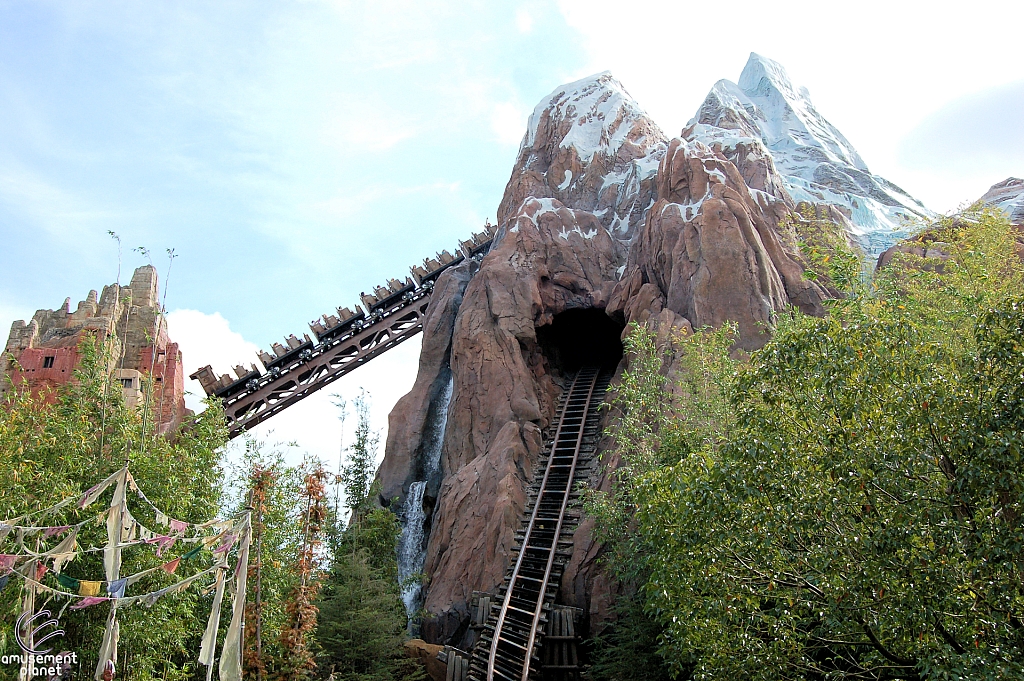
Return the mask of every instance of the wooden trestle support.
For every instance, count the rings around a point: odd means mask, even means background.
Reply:
[[[579,610],[554,604],[564,566],[571,552],[573,534],[579,521],[579,509],[569,504],[576,495],[574,487],[589,474],[599,435],[599,409],[612,373],[586,366],[577,373],[569,390],[564,392],[559,404],[557,426],[548,442],[532,486],[512,562],[497,595],[477,595],[475,618],[482,630],[470,657],[467,678],[473,681],[526,681],[530,679],[576,679],[580,673],[576,648]]]

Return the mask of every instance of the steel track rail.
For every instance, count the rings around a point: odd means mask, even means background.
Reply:
[[[590,411],[601,370],[594,368],[583,368],[576,374],[564,404],[543,477],[515,565],[512,571],[494,629],[487,660],[486,681],[527,681],[549,584],[574,480],[588,415]],[[525,568],[543,563],[543,576],[539,578],[524,574]],[[528,585],[540,582],[536,591]],[[556,518],[548,517],[556,507]],[[529,629],[524,641],[523,628]]]

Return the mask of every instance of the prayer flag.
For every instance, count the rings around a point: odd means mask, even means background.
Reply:
[[[188,523],[178,520],[171,519],[169,522],[170,528],[173,533],[178,534],[185,532],[188,526]]]
[[[113,598],[123,598],[124,596],[125,589],[128,578],[122,578],[108,583],[107,588],[107,593]]]
[[[198,556],[203,547],[201,544],[181,556],[180,560],[189,560]]]
[[[48,566],[43,562],[39,561],[36,567],[35,576],[35,580],[40,583],[48,570]]]
[[[56,577],[59,583],[64,587],[70,590],[77,592],[80,587],[80,580],[68,576],[63,574],[57,574]]]
[[[4,589],[10,578],[10,574],[8,574],[1,577],[0,578],[0,592]]]
[[[72,610],[82,609],[96,604],[110,600],[108,597],[91,596],[85,598],[71,606]]]
[[[49,527],[45,529],[44,536],[48,538],[68,530],[70,526],[66,525],[61,526]]]
[[[180,557],[161,565],[162,569],[168,574],[174,574],[180,563],[181,559]]]
[[[98,596],[102,582],[96,581],[92,581],[80,580],[79,595],[89,597]]]

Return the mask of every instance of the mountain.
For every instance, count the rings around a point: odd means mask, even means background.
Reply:
[[[469,626],[474,592],[497,593],[515,550],[516,536],[559,399],[578,367],[593,362],[593,348],[612,349],[609,365],[622,367],[621,338],[625,327],[634,322],[651,330],[662,343],[702,327],[736,322],[738,347],[749,351],[764,344],[775,316],[795,306],[809,314],[823,314],[828,284],[806,279],[791,214],[793,205],[767,152],[745,154],[739,166],[701,141],[669,140],[609,73],[603,73],[557,88],[534,109],[498,210],[498,225],[488,253],[482,260],[467,259],[439,275],[423,323],[422,350],[414,387],[392,410],[384,460],[378,472],[382,504],[394,499],[404,523],[402,546],[409,549],[405,573],[428,575],[428,584],[408,605],[431,614],[422,624],[423,639],[469,650],[480,631]],[[594,625],[608,620],[613,582],[602,570],[601,546],[584,521],[573,536],[572,557],[561,572],[558,602],[580,608]],[[607,488],[607,478],[596,468],[587,475],[593,488]],[[779,197],[764,189],[779,187]]]
[[[761,147],[769,154],[782,179],[783,188],[794,200],[835,205],[847,217],[853,235],[865,251],[873,256],[891,245],[902,233],[903,220],[934,216],[925,206],[890,181],[871,173],[864,161],[846,138],[816,110],[806,89],[794,87],[782,65],[752,52],[737,84],[723,79],[716,83],[681,135],[686,139],[700,141],[719,151],[735,163],[742,160],[736,152],[737,148]],[[767,189],[778,197],[778,190]]]
[[[1019,226],[1024,226],[1024,179],[1011,177],[992,186],[980,199],[983,203],[1000,209],[1006,212],[1012,223]]]

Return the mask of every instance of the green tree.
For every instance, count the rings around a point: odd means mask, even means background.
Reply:
[[[723,385],[733,414],[718,438],[664,437],[690,406],[668,387],[660,389],[669,415],[641,439],[660,464],[633,468],[628,484],[632,529],[626,540],[642,575],[646,609],[662,623],[661,652],[678,673],[689,670],[700,679],[1009,679],[1024,676],[1024,617],[1021,434],[1024,429],[1024,300],[1024,278],[1008,224],[997,214],[976,210],[932,228],[924,237],[943,259],[903,255],[877,277],[874,289],[834,305],[828,318],[784,317],[772,340]],[[658,381],[649,364],[640,362],[636,381]]]
[[[375,468],[377,436],[370,430],[368,397],[363,392],[354,402],[357,419],[356,438],[341,474],[350,522],[339,534],[333,552],[333,564],[318,603],[319,617],[316,635],[321,649],[318,662],[321,672],[338,681],[387,681],[405,679],[411,681],[425,678],[422,668],[407,656],[403,647],[406,628],[406,615],[399,591],[396,551],[401,529],[398,520],[391,511],[374,505],[376,487],[373,483]]]
[[[88,338],[80,347],[81,362],[73,381],[47,394],[35,394],[20,385],[7,393],[0,405],[0,517],[13,518],[45,509],[68,497],[80,496],[88,487],[117,471],[130,459],[133,475],[149,499],[173,517],[199,523],[218,515],[222,481],[217,449],[226,441],[223,413],[216,403],[182,428],[173,440],[154,435],[152,425],[143,421],[146,411],[125,406],[120,387],[107,373],[109,349]],[[209,612],[210,597],[192,588],[174,596],[160,599],[150,608],[127,608],[120,611],[121,651],[132,656],[132,679],[185,679],[194,677],[199,641]],[[105,623],[106,608],[97,606],[79,611],[65,611],[60,620],[66,632],[62,645],[84,657],[83,670],[95,661]],[[12,581],[0,594],[0,653],[17,653],[10,626],[20,610],[19,583]],[[63,568],[68,577],[98,580],[103,573],[101,553],[85,551]],[[162,564],[168,558],[156,556],[151,548],[125,549],[122,574],[133,574]],[[37,519],[48,525],[75,524],[95,515],[96,506],[80,511],[73,505]],[[176,577],[157,571],[130,587],[136,593],[159,589],[181,578],[182,569]],[[78,542],[81,547],[101,546],[106,542],[105,529],[90,523],[82,527]],[[145,526],[156,527],[154,511],[144,504],[133,504],[132,511]],[[0,547],[0,553],[19,553],[13,533]],[[58,611],[64,602],[49,604]]]

